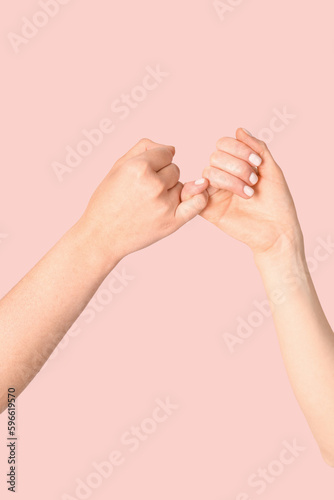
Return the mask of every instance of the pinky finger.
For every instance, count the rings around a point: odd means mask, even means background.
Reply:
[[[239,178],[220,169],[211,166],[205,168],[202,176],[208,179],[211,187],[218,189],[226,190],[235,194],[245,199],[251,198],[254,194],[254,189],[242,180]]]

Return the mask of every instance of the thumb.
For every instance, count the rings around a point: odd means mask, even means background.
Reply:
[[[191,182],[184,185],[181,194],[181,202],[178,206],[176,210],[175,215],[176,222],[178,227],[180,227],[201,213],[207,205],[209,197],[208,193],[206,189],[208,186],[209,182],[205,179],[201,184],[195,184],[195,182]]]
[[[194,196],[201,193],[207,189],[209,185],[209,181],[207,179],[201,178],[196,181],[188,182],[184,184],[180,197],[182,202],[186,201],[190,199]]]
[[[196,185],[196,182],[202,181],[202,179],[197,180],[199,181],[185,183],[183,188],[181,192],[181,201],[186,201],[199,192],[198,185]],[[218,191],[220,190],[210,185],[209,186],[209,181],[205,179],[206,183],[205,184],[206,189],[209,196],[210,197]]]

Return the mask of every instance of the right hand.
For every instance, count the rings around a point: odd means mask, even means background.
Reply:
[[[105,258],[119,261],[126,255],[143,248],[161,239],[175,231],[202,211],[207,204],[208,196],[206,189],[208,185],[208,180],[196,187],[195,194],[186,201],[181,202],[181,193],[183,186],[179,181],[180,173],[179,168],[172,162],[176,148],[155,143],[147,139],[143,139],[126,154],[118,160],[94,193],[82,218],[85,227],[89,229],[91,236]]]

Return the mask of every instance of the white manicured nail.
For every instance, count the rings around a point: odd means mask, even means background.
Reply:
[[[196,180],[194,184],[197,185],[201,185],[205,183],[205,179],[203,178]]]
[[[260,166],[262,162],[262,158],[256,154],[252,153],[249,157],[249,162],[258,167],[259,166]]]
[[[252,185],[253,183],[253,185],[257,183],[258,181],[258,176],[253,172],[250,176],[249,180]]]
[[[247,134],[252,137],[254,136],[250,133],[252,132],[249,132],[247,129],[243,128],[242,130]]]
[[[254,189],[249,186],[246,185],[244,188],[244,193],[248,196],[250,197],[253,196],[254,192]]]

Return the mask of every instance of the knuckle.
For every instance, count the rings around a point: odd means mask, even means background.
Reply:
[[[219,150],[220,150],[224,149],[224,147],[226,144],[226,139],[227,138],[223,137],[219,139],[216,144],[216,148]]]
[[[138,159],[135,164],[136,169],[138,173],[140,176],[145,174],[149,171],[150,167],[150,166],[147,160],[142,159]]]
[[[143,138],[139,140],[138,145],[145,147],[150,145],[153,142],[149,139],[147,138]]]
[[[161,150],[161,155],[166,158],[166,159],[171,165],[174,155],[170,148],[165,147]]]
[[[152,193],[156,196],[158,196],[162,194],[165,190],[165,183],[160,179],[156,179],[156,180],[152,186]]]
[[[259,154],[261,154],[265,153],[268,149],[267,144],[262,140],[258,140],[258,142],[260,149]]]
[[[134,161],[135,160],[130,160],[126,162],[125,166],[128,173],[135,178],[139,179],[146,175],[148,172],[150,168],[149,164],[147,160],[141,159],[137,159]]]
[[[202,173],[202,177],[208,179],[210,179],[210,175],[211,167],[207,167],[209,166],[205,167]]]
[[[175,164],[173,164],[173,168],[175,173],[175,175],[177,178],[178,180],[180,177],[180,168]]]
[[[217,154],[218,152],[217,151],[213,152],[210,156],[210,162],[211,164],[216,162],[217,160]]]
[[[211,181],[212,173],[213,168],[211,167],[205,167],[205,168],[202,173],[202,178],[203,176],[205,180],[206,178],[209,182]]]

